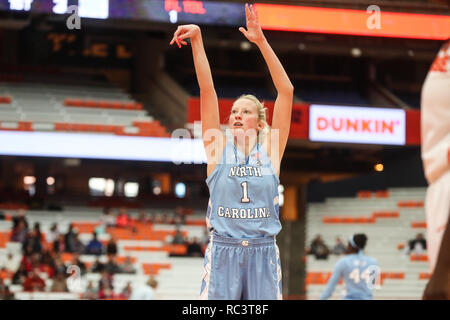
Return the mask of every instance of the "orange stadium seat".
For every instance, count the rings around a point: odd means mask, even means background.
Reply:
[[[0,96],[0,104],[10,104],[12,100],[11,97],[7,96]]]
[[[398,205],[398,207],[410,208],[423,207],[423,201],[399,201],[397,205]]]
[[[375,196],[378,198],[388,198],[389,196],[389,192],[385,190],[380,190],[375,192]]]
[[[415,262],[424,262],[428,261],[428,255],[426,254],[411,254],[410,257],[410,261]]]
[[[370,198],[372,197],[372,193],[371,191],[363,190],[361,191],[359,191],[357,195],[359,199],[360,198]]]
[[[419,279],[423,280],[427,280],[431,278],[431,274],[426,272],[421,272],[419,275]]]
[[[414,228],[426,228],[427,226],[426,222],[425,221],[421,221],[417,222],[418,221],[414,221],[411,223],[411,227]]]
[[[149,275],[156,275],[158,274],[160,269],[171,269],[171,264],[165,263],[143,263],[142,266],[144,273],[144,274]]]

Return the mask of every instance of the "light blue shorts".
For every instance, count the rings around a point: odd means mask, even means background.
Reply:
[[[211,300],[282,300],[281,264],[278,247],[274,237],[269,237],[253,239],[239,239],[223,237],[213,233],[205,252],[204,265],[204,271],[200,295],[200,299]]]

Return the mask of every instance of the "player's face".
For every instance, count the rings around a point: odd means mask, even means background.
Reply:
[[[229,126],[231,130],[236,137],[240,132],[248,134],[252,131],[255,133],[259,130],[261,125],[258,116],[257,106],[255,105],[253,101],[246,99],[238,99],[233,105],[229,119]]]

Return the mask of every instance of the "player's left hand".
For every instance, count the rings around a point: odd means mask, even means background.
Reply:
[[[258,14],[255,7],[252,5],[249,6],[246,2],[245,8],[246,16],[246,24],[247,30],[241,26],[239,29],[250,42],[257,44],[265,40],[265,37],[259,23],[259,19]]]
[[[446,300],[450,299],[450,292],[448,276],[445,275],[445,271],[443,277],[435,272],[430,279],[425,289],[422,299],[425,300]]]

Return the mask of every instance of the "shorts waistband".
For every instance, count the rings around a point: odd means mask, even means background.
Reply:
[[[256,247],[261,246],[274,245],[276,241],[274,236],[265,237],[261,238],[255,238],[243,239],[226,237],[218,235],[219,234],[212,233],[211,236],[212,243],[232,247]]]

